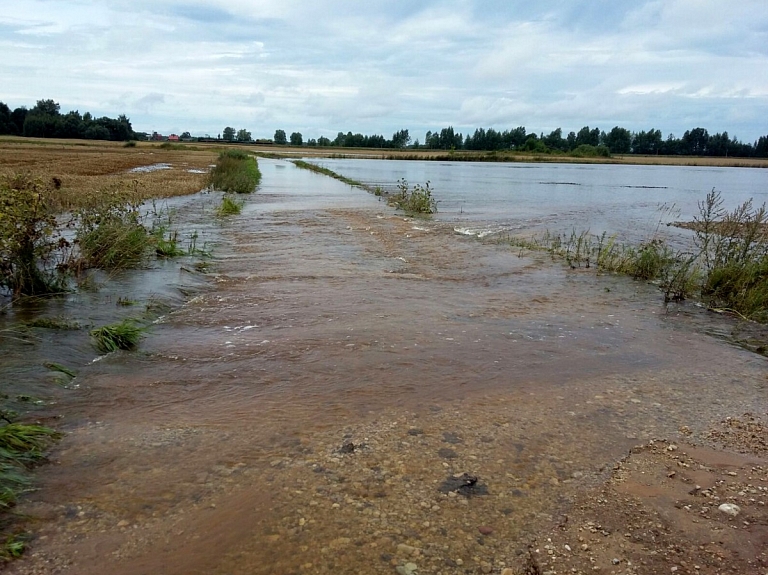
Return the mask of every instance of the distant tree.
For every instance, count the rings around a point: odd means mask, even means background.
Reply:
[[[28,111],[26,107],[22,106],[22,107],[15,108],[11,114],[11,120],[14,126],[14,135],[23,135],[23,127]]]
[[[29,112],[32,114],[45,114],[53,116],[57,116],[60,111],[60,105],[52,99],[47,99],[45,100],[38,100],[34,108]]]
[[[0,134],[13,134],[15,127],[11,119],[11,111],[9,107],[4,103],[0,101]]]
[[[191,139],[192,137],[189,131],[184,131],[180,136],[180,138],[185,139]]]
[[[280,145],[284,145],[287,143],[287,139],[285,131],[281,129],[279,129],[275,131],[274,138],[274,143]]]
[[[403,129],[393,134],[391,142],[391,146],[394,148],[405,148],[410,142],[411,140],[408,129]]]
[[[314,147],[318,146],[317,145],[317,140],[312,138],[310,138],[307,142],[307,146]]]
[[[685,155],[704,155],[707,153],[709,141],[709,135],[706,129],[700,128],[696,128],[685,132],[681,140],[682,148],[682,153]]]
[[[234,128],[228,126],[226,126],[222,133],[222,138],[226,141],[233,141],[235,138],[236,133]]]
[[[324,136],[322,136],[318,138],[317,143],[318,146],[330,146],[332,143],[330,139]]]
[[[110,133],[109,129],[97,123],[93,123],[84,131],[83,137],[87,139],[98,140],[110,140]]]
[[[297,132],[293,132],[290,136],[290,142],[292,146],[302,146],[303,142],[303,137],[301,133]]]
[[[236,138],[238,142],[250,142],[252,139],[251,134],[252,133],[244,129],[239,129],[241,130],[238,130]]]
[[[608,147],[611,153],[626,154],[630,153],[632,142],[632,135],[627,129],[616,126],[604,137],[604,145]]]
[[[543,139],[545,145],[549,148],[556,150],[564,151],[567,150],[567,142],[562,136],[562,128],[558,128],[553,131]]]
[[[413,143],[412,148],[415,149],[419,149],[420,145],[420,144],[418,137]]]
[[[576,135],[576,141],[575,143],[577,147],[584,144],[593,146],[597,147],[600,143],[600,132],[599,128],[595,128],[590,130],[589,126],[584,126]]]
[[[768,135],[764,136],[761,136],[755,144],[754,152],[756,157],[768,158]]]
[[[643,131],[634,134],[632,142],[632,153],[650,155],[658,154],[661,152],[662,144],[662,134],[660,130],[651,129],[647,132]]]

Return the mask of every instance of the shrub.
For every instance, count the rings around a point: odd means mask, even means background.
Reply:
[[[7,289],[15,296],[34,296],[60,292],[65,289],[65,269],[63,265],[67,256],[69,244],[59,231],[51,200],[57,184],[44,185],[41,180],[32,178],[28,173],[0,176],[0,287]]]
[[[220,154],[215,167],[210,171],[209,184],[212,189],[226,192],[243,193],[252,193],[260,182],[261,176],[256,159],[252,156],[240,150],[228,150]]]
[[[411,189],[407,181],[404,178],[397,181],[398,192],[389,197],[388,202],[397,208],[413,214],[432,214],[437,212],[437,202],[432,196],[432,191],[429,180],[424,186],[417,184]]]

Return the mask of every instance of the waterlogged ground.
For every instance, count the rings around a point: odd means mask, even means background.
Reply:
[[[656,288],[621,278],[599,276],[455,233],[451,225],[404,218],[362,192],[280,162],[260,161],[264,179],[261,192],[249,199],[244,214],[219,225],[215,265],[208,286],[156,325],[139,353],[111,355],[80,370],[75,388],[51,405],[67,435],[39,475],[40,489],[22,506],[36,535],[25,558],[7,568],[12,574],[321,574],[610,573],[759,573],[766,572],[768,476],[765,439],[766,360],[703,332],[728,332],[727,318],[709,318],[698,308],[664,308]],[[733,518],[716,509],[723,502],[738,503],[741,513]]]

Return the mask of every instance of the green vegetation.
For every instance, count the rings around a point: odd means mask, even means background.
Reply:
[[[554,256],[563,258],[570,267],[594,267],[599,271],[619,273],[638,279],[652,281],[662,289],[666,301],[677,301],[692,297],[701,298],[711,309],[732,312],[747,319],[768,323],[768,211],[764,205],[756,209],[750,200],[731,212],[723,209],[720,194],[713,189],[699,205],[699,215],[692,223],[681,225],[694,231],[695,252],[674,251],[662,238],[654,237],[636,246],[616,243],[616,237],[596,236],[587,232],[558,235],[545,234],[542,238],[530,240],[511,239],[512,244],[522,248],[547,250]]]
[[[216,211],[217,215],[222,216],[237,215],[241,213],[243,206],[243,202],[236,201],[233,197],[226,195],[222,197],[222,201]]]
[[[155,247],[155,252],[158,257],[167,258],[181,257],[188,254],[180,245],[177,231],[168,231],[166,235],[166,228],[162,226],[157,226],[152,234]]]
[[[94,206],[78,210],[75,216],[77,223],[76,242],[79,248],[80,257],[76,264],[79,269],[96,268],[108,270],[117,270],[138,267],[145,259],[148,242],[148,232],[140,220],[139,208],[140,204],[131,194],[121,190],[114,190],[104,193]]]
[[[437,212],[437,202],[432,196],[432,191],[429,180],[424,186],[417,184],[411,188],[406,180],[403,178],[398,181],[397,187],[399,192],[388,197],[388,203],[410,214],[432,214]]]
[[[301,160],[291,160],[298,168],[304,169],[328,176],[343,182],[351,186],[365,188],[365,186],[359,181],[348,178],[327,168]]]
[[[209,184],[214,190],[220,190],[225,192],[244,193],[252,193],[261,180],[261,176],[256,159],[251,155],[239,150],[228,150],[220,153],[215,167],[211,170]]]
[[[5,288],[15,296],[36,296],[62,292],[66,287],[62,277],[63,265],[69,245],[68,241],[61,235],[50,200],[55,183],[47,184],[26,174],[0,175],[0,288]]]
[[[118,323],[95,329],[90,332],[95,347],[102,353],[108,353],[119,350],[132,350],[136,348],[140,340],[148,328],[140,325],[134,320],[126,319]]]
[[[81,329],[81,325],[75,321],[60,317],[38,317],[26,322],[26,326],[29,327],[49,329],[60,330],[77,330]]]
[[[45,450],[60,436],[56,431],[43,426],[12,422],[7,414],[2,414],[3,423],[0,427],[0,511],[6,512],[13,507],[21,494],[30,490],[30,483],[28,472],[33,466],[45,459]],[[15,534],[8,534],[6,541],[0,548],[0,558],[7,560],[22,555],[25,546],[22,538]],[[6,513],[0,514],[0,529],[7,533],[12,524]]]

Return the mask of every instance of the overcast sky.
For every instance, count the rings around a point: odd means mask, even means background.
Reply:
[[[255,138],[272,137],[276,128],[303,133],[305,139],[349,131],[386,135],[407,127],[413,139],[450,125],[464,133],[483,126],[501,130],[522,125],[537,133],[561,127],[566,134],[587,125],[608,131],[616,125],[635,130],[655,128],[677,135],[699,126],[750,142],[768,133],[768,0],[459,0],[453,1],[265,0],[0,0],[0,99],[12,108],[49,97],[60,103],[63,113],[73,109],[114,117],[125,112],[136,130],[218,135],[226,125],[250,130]]]

